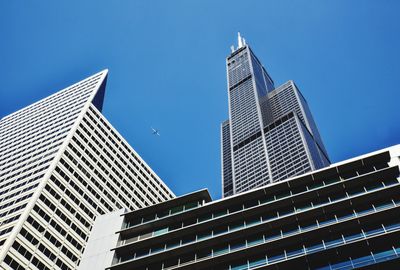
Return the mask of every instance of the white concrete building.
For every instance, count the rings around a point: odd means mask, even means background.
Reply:
[[[31,105],[5,117],[0,120],[0,269],[76,269],[79,263],[96,216],[123,208],[133,210],[167,200],[175,197],[172,192],[103,116],[101,112],[108,70],[104,70]]]

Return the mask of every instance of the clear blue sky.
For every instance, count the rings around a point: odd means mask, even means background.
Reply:
[[[236,32],[241,32],[278,85],[290,79],[294,80],[308,101],[332,161],[338,161],[395,144],[400,143],[400,123],[398,109],[400,98],[399,80],[400,76],[400,0],[367,1],[264,1],[217,1],[213,0],[189,1],[0,1],[0,118],[10,113],[105,68],[110,69],[103,113],[136,150],[171,188],[178,195],[207,187],[215,199],[221,195],[219,128],[220,122],[227,118],[227,100],[225,58],[228,54],[230,45],[236,43]],[[161,137],[152,136],[150,126],[160,129]]]

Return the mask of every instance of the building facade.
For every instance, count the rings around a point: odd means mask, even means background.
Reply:
[[[80,262],[90,231],[97,216],[123,208],[134,210],[173,198],[175,196],[154,172],[111,125],[101,113],[108,71],[104,70],[31,105],[5,117],[0,120],[0,269],[76,269]]]
[[[213,202],[205,189],[145,208],[116,215],[108,220],[110,231],[104,224],[104,219],[100,220],[103,235],[113,235],[106,264],[96,269],[119,270],[170,270],[175,269],[220,270],[277,269],[314,269],[323,270],[366,269],[398,269],[400,262],[400,180],[399,173],[400,159],[400,145],[392,147],[332,165],[322,169],[218,200]],[[91,269],[89,264],[80,270]]]
[[[321,138],[306,101],[292,80],[276,88],[273,81],[252,50],[239,35],[239,45],[237,49],[232,49],[232,53],[227,57],[226,64],[228,85],[229,119],[221,123],[222,192],[224,197],[245,191],[257,187],[285,179],[327,166],[330,162]]]

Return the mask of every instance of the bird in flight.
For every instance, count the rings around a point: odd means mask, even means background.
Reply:
[[[155,129],[151,127],[152,131],[152,134],[155,135],[160,136],[159,130]]]

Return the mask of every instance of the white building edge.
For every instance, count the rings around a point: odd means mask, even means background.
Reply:
[[[108,70],[104,70],[96,74],[16,112],[4,117],[0,121],[0,269],[77,269],[96,216],[123,208],[133,210],[173,198],[173,193],[103,116],[101,112]]]

